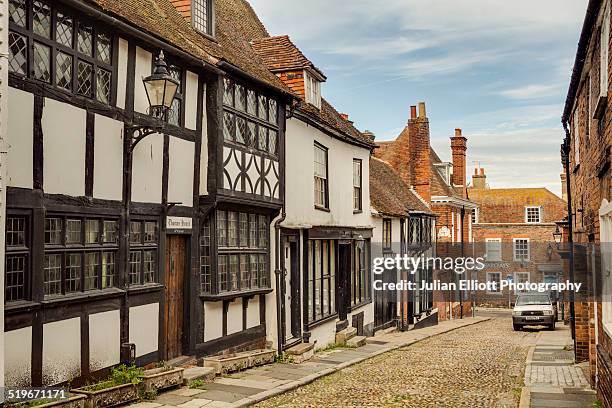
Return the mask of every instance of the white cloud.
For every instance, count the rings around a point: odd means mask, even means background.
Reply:
[[[563,92],[561,85],[553,85],[533,84],[531,85],[522,86],[517,88],[504,90],[500,92],[501,95],[511,99],[521,100],[543,98],[558,95]]]

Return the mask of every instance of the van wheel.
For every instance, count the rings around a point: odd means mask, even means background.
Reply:
[[[513,327],[514,331],[519,331],[523,328],[521,326],[517,324],[513,324]]]

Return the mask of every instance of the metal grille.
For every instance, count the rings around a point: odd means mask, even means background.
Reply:
[[[77,38],[78,51],[89,56],[92,56],[93,44],[92,27],[84,25],[80,25]]]
[[[111,64],[111,54],[112,56],[111,40],[109,35],[100,32],[97,36],[96,46],[97,44],[97,59],[102,62],[106,64]]]
[[[62,88],[70,91],[72,88],[72,66],[73,60],[71,55],[65,54],[61,52],[58,52],[56,58],[56,85]]]
[[[73,44],[73,34],[74,26],[72,18],[66,16],[60,12],[57,13],[56,34],[56,41],[61,44],[67,47],[72,48]]]
[[[50,82],[51,78],[50,67],[50,49],[49,47],[35,41],[34,45],[33,56],[34,74],[34,78],[46,82]]]
[[[87,96],[91,96],[92,92],[92,66],[86,62],[80,61],[78,63],[77,78],[78,82],[77,93]]]
[[[98,69],[96,77],[96,96],[97,100],[103,103],[108,104],[110,100],[111,84],[111,73],[108,71],[102,69]]]
[[[27,21],[26,7],[25,0],[10,0],[9,5],[9,21],[25,28]]]
[[[34,1],[32,5],[33,12],[32,13],[32,19],[33,17],[32,26],[33,32],[37,34],[46,38],[51,38],[51,10],[48,5],[41,1]]]
[[[26,37],[14,32],[9,32],[9,50],[10,54],[9,59],[9,68],[12,72],[25,75],[27,71],[27,41]]]

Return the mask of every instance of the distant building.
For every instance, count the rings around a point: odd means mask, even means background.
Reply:
[[[561,262],[553,245],[553,234],[557,228],[556,222],[560,221],[565,217],[566,203],[559,197],[545,188],[508,188],[492,189],[487,186],[485,169],[476,170],[472,180],[473,187],[468,189],[470,199],[478,204],[478,208],[472,215],[474,245],[477,252],[486,256],[486,268],[478,274],[478,281],[500,281],[510,276],[514,282],[556,282],[561,278],[562,272]],[[510,303],[507,291],[478,292],[475,298],[477,304],[507,305],[515,300],[511,297]]]

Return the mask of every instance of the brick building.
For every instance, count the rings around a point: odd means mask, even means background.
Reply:
[[[545,188],[509,188],[493,189],[488,187],[485,171],[481,167],[472,177],[472,187],[468,189],[470,199],[480,206],[473,216],[473,224],[472,228],[476,251],[486,256],[486,268],[478,273],[477,280],[482,281],[499,281],[510,276],[516,282],[556,282],[562,279],[562,268],[561,261],[552,244],[553,234],[558,226],[554,223],[564,219],[566,212],[566,202]],[[479,292],[475,294],[475,300],[478,305],[498,305],[505,306],[514,301],[513,295],[517,293],[497,290],[489,292]]]
[[[375,155],[390,164],[408,185],[412,187],[421,198],[430,205],[431,209],[438,217],[436,222],[437,252],[441,256],[443,251],[450,255],[462,256],[467,243],[472,241],[471,214],[478,206],[469,199],[466,180],[466,165],[467,139],[462,134],[461,129],[456,129],[451,141],[452,162],[443,162],[430,145],[429,120],[427,116],[425,102],[420,102],[418,106],[411,106],[410,115],[407,125],[394,142],[380,142]],[[472,306],[465,293],[446,294],[442,293],[434,293],[434,301],[437,305],[440,319],[459,317],[470,312]],[[447,274],[443,276],[434,272],[434,279],[448,281],[457,277]]]
[[[610,86],[612,73],[610,55],[610,18],[611,2],[590,0],[588,5],[562,118],[566,134],[562,150],[562,155],[568,176],[568,224],[566,240],[574,243],[569,254],[573,260],[572,271],[575,281],[587,282],[589,292],[576,297],[575,306],[575,349],[577,361],[590,361],[591,378],[605,407],[612,407],[612,304],[608,295],[612,288],[612,279],[610,272],[612,257],[608,247],[612,241],[612,175],[610,169],[610,147],[612,143],[612,112],[609,107]]]

